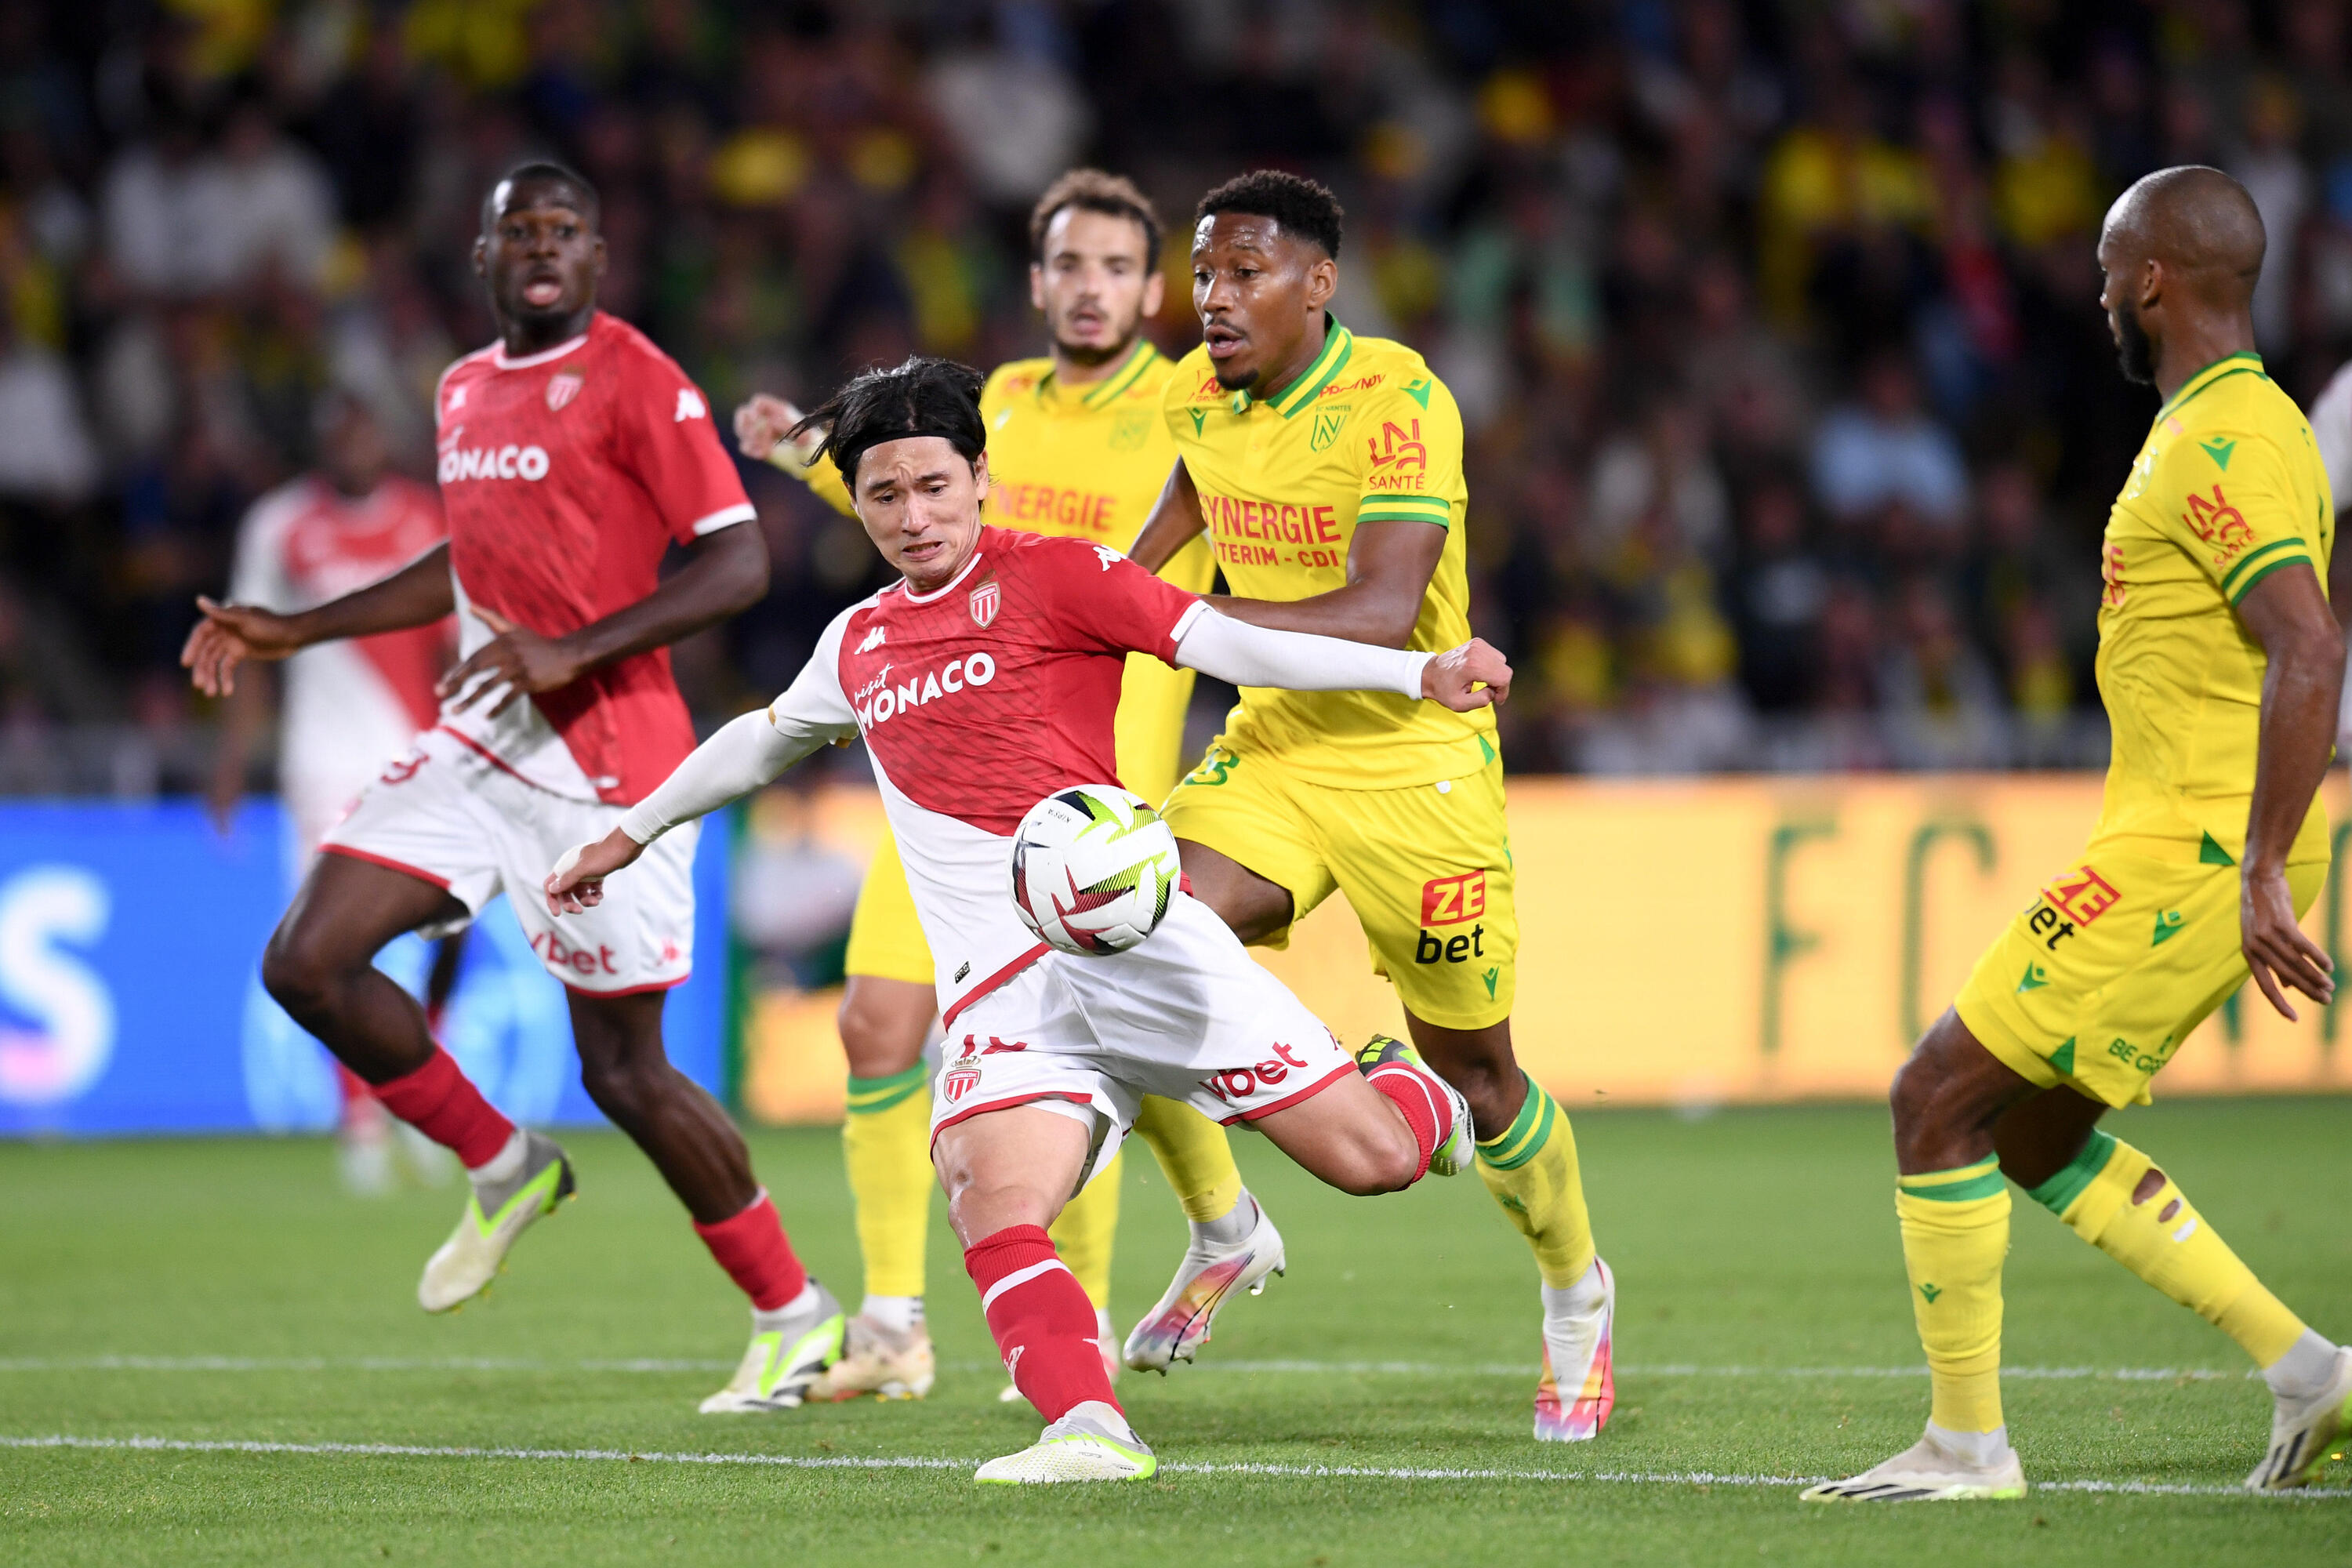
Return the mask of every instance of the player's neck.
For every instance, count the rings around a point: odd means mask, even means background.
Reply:
[[[1318,310],[1313,315],[1309,331],[1304,334],[1297,347],[1283,364],[1273,368],[1262,377],[1252,395],[1255,401],[1271,403],[1279,401],[1315,363],[1323,353],[1329,332],[1329,319],[1327,312]]]
[[[1076,359],[1057,342],[1053,345],[1050,354],[1055,379],[1065,387],[1083,387],[1103,381],[1129,363],[1135,354],[1143,351],[1143,339],[1139,332],[1111,355],[1087,362]]]
[[[2257,352],[2250,319],[2242,317],[2186,324],[2168,333],[2158,348],[2155,384],[2159,398],[2168,404],[2200,372],[2232,355]]]
[[[577,339],[589,331],[596,308],[593,300],[582,310],[568,316],[535,319],[510,318],[500,322],[502,348],[508,359],[525,359]]]

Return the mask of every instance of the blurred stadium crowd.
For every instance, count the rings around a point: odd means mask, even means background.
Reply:
[[[0,790],[168,791],[199,784],[209,725],[173,662],[198,591],[220,592],[242,510],[308,459],[318,399],[331,388],[365,399],[420,474],[430,467],[429,394],[443,365],[491,334],[467,261],[480,194],[504,165],[551,151],[601,184],[612,263],[604,300],[675,353],[723,408],[757,387],[812,399],[855,367],[923,348],[986,364],[1040,346],[1026,302],[1022,221],[1034,194],[1077,160],[1133,174],[1177,221],[1163,346],[1192,343],[1181,222],[1203,187],[1252,163],[1314,173],[1349,205],[1340,317],[1422,347],[1456,392],[1471,428],[1472,549],[1479,626],[1522,669],[1506,738],[1517,769],[1595,771],[2099,764],[2106,742],[2091,685],[2098,529],[2154,403],[2115,374],[2090,247],[2105,203],[2137,174],[2170,162],[2218,163],[2252,189],[2272,235],[2256,315],[2273,374],[2306,403],[2352,341],[2352,110],[2344,5],[2332,0],[92,0],[0,5]],[[785,479],[750,473],[777,572],[769,603],[679,658],[697,706],[718,717],[786,683],[830,612],[875,585],[877,562],[859,533]]]

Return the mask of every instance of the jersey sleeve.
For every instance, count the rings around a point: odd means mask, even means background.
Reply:
[[[2313,536],[2321,519],[2301,516],[2283,457],[2268,437],[2221,431],[2210,436],[2176,440],[2161,459],[2157,491],[2163,500],[2158,526],[2193,559],[2233,606],[2270,574],[2299,563],[2317,570],[2318,542]]]
[[[1069,539],[1046,539],[1031,547],[1037,553],[1037,573],[1049,600],[1056,629],[1068,645],[1085,650],[1145,653],[1173,665],[1179,636],[1202,599],[1166,583],[1114,549]]]
[[[283,488],[266,495],[250,509],[238,528],[228,592],[229,601],[291,614],[310,606],[295,603],[297,593],[285,566],[286,538],[296,503]]]
[[[1362,402],[1339,439],[1349,442],[1359,479],[1358,523],[1399,521],[1423,521],[1446,529],[1463,521],[1466,492],[1464,478],[1464,431],[1459,410],[1449,390],[1423,367],[1389,379]]]
[[[839,663],[842,642],[853,608],[835,616],[819,637],[815,649],[790,687],[768,707],[768,720],[779,732],[792,739],[827,742],[856,734],[854,712],[839,680]]]
[[[705,396],[673,363],[648,353],[634,358],[625,383],[616,390],[613,434],[614,460],[642,484],[672,539],[680,543],[755,516],[740,478],[717,434]]]

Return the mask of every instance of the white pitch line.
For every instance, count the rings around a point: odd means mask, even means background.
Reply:
[[[976,1465],[975,1459],[925,1456],[803,1456],[725,1452],[688,1453],[603,1449],[170,1438],[153,1436],[104,1437],[52,1435],[0,1435],[0,1448],[145,1451],[374,1458],[415,1458],[552,1462],[622,1462],[841,1470],[951,1470]],[[1811,1485],[1828,1478],[1688,1471],[1535,1471],[1486,1468],[1290,1465],[1265,1462],[1177,1462],[1161,1463],[1161,1473],[1300,1479],[1352,1479],[1411,1481],[1425,1480],[1794,1488]],[[2120,1495],[2232,1497],[2252,1500],[2321,1501],[2352,1499],[2352,1489],[2310,1489],[2290,1493],[2254,1494],[2240,1487],[2088,1479],[2034,1483],[2035,1490]]]
[[[358,1372],[671,1373],[732,1371],[736,1363],[713,1360],[648,1358],[562,1361],[520,1358],[162,1356],[118,1355],[0,1358],[0,1373],[132,1372],[239,1373]],[[1430,1362],[1241,1359],[1187,1364],[1188,1371],[1229,1373],[1431,1377],[1519,1377],[1538,1370],[1532,1363],[1449,1363]],[[1786,1367],[1635,1363],[1620,1365],[1618,1375],[1668,1378],[1908,1379],[1927,1376],[1925,1365]],[[2002,1368],[2003,1377],[2032,1381],[2108,1380],[2128,1382],[2236,1381],[2260,1374],[2210,1368],[2118,1368],[2019,1366]],[[943,1362],[942,1371],[992,1373],[1000,1368],[995,1362]]]

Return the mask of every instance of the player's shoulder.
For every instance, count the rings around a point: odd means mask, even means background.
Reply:
[[[452,385],[494,372],[496,360],[500,345],[495,342],[458,357],[445,368],[436,383],[435,404],[436,413],[449,412],[445,396]]]
[[[1407,402],[1424,410],[1439,405],[1453,406],[1453,395],[1417,349],[1394,339],[1354,334],[1346,363],[1339,367],[1320,396],[1362,396]]]
[[[298,519],[313,509],[321,499],[320,483],[310,475],[300,475],[283,482],[262,494],[249,507],[240,525],[240,535],[249,539],[284,532]]]
[[[2228,370],[2194,388],[2158,416],[2158,430],[2164,445],[2157,466],[2163,484],[2201,487],[2233,478],[2251,480],[2264,471],[2319,461],[2311,428],[2298,405],[2253,363],[2244,371]]]
[[[593,317],[584,347],[589,354],[625,363],[639,363],[682,376],[683,373],[673,358],[636,327],[619,317],[599,310]]]

